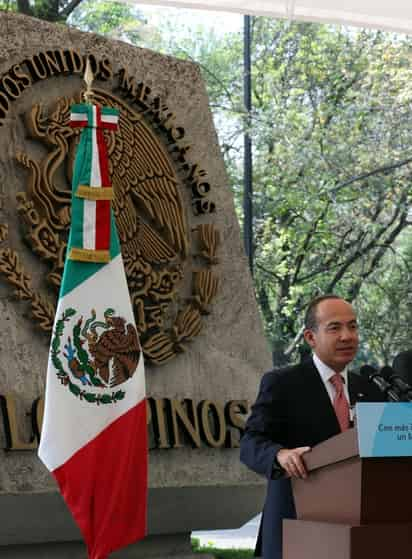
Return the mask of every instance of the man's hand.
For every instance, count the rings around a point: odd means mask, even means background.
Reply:
[[[300,447],[292,449],[281,449],[277,454],[277,460],[280,465],[287,473],[291,477],[301,478],[305,479],[307,476],[307,472],[304,463],[302,459],[302,455],[310,451],[312,448],[305,446],[307,447]]]

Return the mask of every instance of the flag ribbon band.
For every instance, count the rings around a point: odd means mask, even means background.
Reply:
[[[77,197],[89,200],[112,200],[114,195],[112,187],[108,186],[102,186],[104,187],[96,186],[92,186],[80,185],[75,193]]]
[[[69,258],[71,260],[75,260],[83,262],[106,263],[110,261],[110,250],[93,250],[77,248],[74,247],[70,249]]]

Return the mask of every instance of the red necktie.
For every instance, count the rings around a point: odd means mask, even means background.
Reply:
[[[343,386],[344,380],[339,373],[336,373],[329,379],[335,389],[335,396],[333,402],[333,406],[342,432],[349,429],[350,423],[349,403],[345,395]]]

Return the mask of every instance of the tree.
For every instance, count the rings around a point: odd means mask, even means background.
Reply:
[[[15,11],[52,22],[67,22],[84,31],[92,32],[135,43],[140,37],[141,26],[145,23],[141,13],[136,7],[120,0],[116,1],[108,0],[0,0],[0,9]]]
[[[250,132],[254,142],[255,276],[256,292],[276,363],[282,363],[292,359],[291,347],[304,351],[298,344],[304,309],[309,299],[319,293],[336,292],[352,301],[368,299],[368,287],[375,289],[376,278],[388,264],[388,251],[392,249],[391,264],[398,267],[401,256],[397,254],[397,240],[411,224],[407,217],[411,201],[412,122],[409,109],[411,98],[408,85],[411,77],[410,60],[412,45],[409,39],[379,32],[353,30],[322,25],[290,23],[266,18],[253,18],[253,118]],[[202,37],[197,31],[196,37],[187,38],[184,47],[185,58],[192,54],[202,66],[241,218],[240,188],[242,179],[241,138],[245,121],[242,103],[241,47],[240,36]],[[363,320],[364,352],[378,360],[383,358],[375,343],[373,323]],[[397,277],[402,290],[408,292],[409,285],[406,274]],[[398,327],[394,315],[389,318],[388,330]],[[174,54],[182,55],[182,45],[174,48]]]
[[[379,366],[391,364],[397,354],[406,349],[412,349],[410,330],[412,321],[412,294],[411,290],[412,276],[412,240],[410,235],[402,235],[396,247],[385,256],[384,265],[372,275],[368,284],[362,288],[357,304],[358,313],[361,329],[373,332],[367,339],[364,345],[365,358],[373,361]]]
[[[83,0],[3,0],[0,4],[0,9],[7,9],[19,12],[31,16],[50,21],[65,21],[75,9]]]
[[[411,46],[410,41],[379,32],[355,31],[314,24],[290,24],[257,17],[254,21],[254,111],[255,178],[256,289],[276,362],[285,362],[291,357],[288,348],[299,332],[304,308],[310,298],[319,293],[336,292],[354,301],[383,263],[388,250],[408,224],[408,210],[411,200],[411,119],[408,108],[411,98],[406,84],[411,76],[409,61]]]
[[[142,32],[145,22],[141,12],[134,6],[121,1],[105,0],[82,0],[81,4],[73,11],[68,20],[69,24],[74,26],[83,31],[91,32],[105,35],[111,38],[121,40],[135,44],[140,41]]]

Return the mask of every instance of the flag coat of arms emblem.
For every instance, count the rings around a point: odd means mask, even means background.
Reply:
[[[145,536],[146,529],[147,457],[147,435],[144,366],[124,269],[116,227],[110,205],[112,196],[103,128],[115,130],[118,118],[117,110],[89,104],[72,106],[71,125],[83,128],[75,162],[72,191],[72,219],[65,265],[52,336],[47,374],[45,410],[38,456],[55,477],[65,500],[85,539],[90,559],[104,559],[111,552]]]

